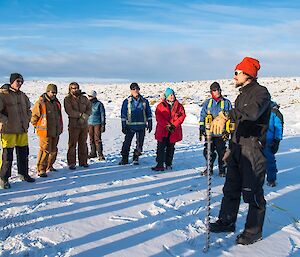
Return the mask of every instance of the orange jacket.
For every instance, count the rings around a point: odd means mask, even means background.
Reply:
[[[46,94],[43,94],[40,98],[35,104],[32,111],[32,116],[31,121],[32,125],[36,127],[37,133],[40,137],[47,137],[51,136],[53,137],[58,136],[62,133],[63,129],[63,124],[61,112],[61,106],[60,102],[56,99],[54,101],[50,101]]]

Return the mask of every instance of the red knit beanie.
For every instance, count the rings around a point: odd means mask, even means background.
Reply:
[[[257,76],[257,73],[260,68],[260,66],[259,61],[253,58],[249,57],[245,57],[236,67],[235,69],[237,70],[241,70],[245,73],[249,75],[254,78],[258,77]]]

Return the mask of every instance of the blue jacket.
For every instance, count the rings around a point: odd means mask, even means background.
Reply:
[[[138,99],[136,101],[133,96],[130,96],[124,100],[122,105],[121,112],[121,117],[122,123],[126,123],[127,126],[131,129],[136,131],[142,129],[146,128],[149,120],[152,120],[152,114],[150,106],[148,100],[144,98],[140,95]]]
[[[271,110],[269,125],[269,127],[267,131],[266,140],[267,140],[267,144],[272,142],[275,139],[280,141],[281,139],[282,141],[283,131],[283,117],[281,113],[279,112],[278,108],[279,108],[277,104],[275,106],[273,103],[273,106]]]
[[[103,103],[96,98],[95,98],[91,100],[92,106],[92,112],[88,119],[88,125],[104,125],[106,124],[106,120],[105,109]]]
[[[213,117],[213,119],[216,118],[221,111],[228,112],[231,108],[232,110],[232,105],[230,101],[228,99],[221,97],[219,101],[217,101],[213,98],[210,98],[205,101],[202,107],[200,114],[200,120],[199,125],[205,126],[205,119],[208,114],[211,114]],[[212,134],[212,136],[221,136],[221,134],[219,135]]]

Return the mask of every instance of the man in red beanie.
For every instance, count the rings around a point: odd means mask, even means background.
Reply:
[[[226,180],[223,189],[224,194],[218,219],[215,223],[210,223],[210,230],[213,232],[234,232],[239,208],[241,195],[243,196],[244,202],[249,204],[249,209],[244,230],[241,234],[237,236],[236,243],[245,245],[252,244],[262,239],[262,230],[265,214],[266,207],[266,202],[264,198],[263,186],[266,169],[266,159],[262,153],[266,140],[266,132],[268,128],[271,102],[268,90],[257,83],[257,73],[260,68],[259,61],[250,57],[246,57],[236,66],[234,78],[237,87],[240,87],[240,93],[235,102],[235,108],[229,110],[228,115],[222,112],[212,122],[211,129],[213,133],[220,133],[224,128],[225,122],[229,119],[235,122],[235,130],[231,138],[229,145],[230,153],[227,159],[227,171]]]

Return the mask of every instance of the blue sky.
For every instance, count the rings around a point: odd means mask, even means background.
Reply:
[[[137,81],[148,81],[153,82],[231,78],[236,64],[245,56],[251,56],[260,60],[262,66],[259,76],[299,76],[300,47],[300,3],[296,1],[241,1],[151,0],[102,0],[0,0],[0,82],[12,72],[20,72],[27,78],[80,78],[93,81],[93,79]]]

